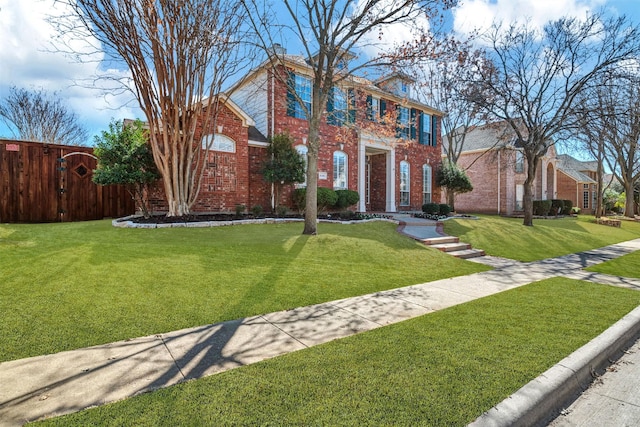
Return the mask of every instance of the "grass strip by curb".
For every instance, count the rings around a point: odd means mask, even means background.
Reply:
[[[372,331],[227,372],[68,416],[48,420],[44,425],[150,425],[385,425],[460,426],[465,425],[606,329],[640,303],[640,294],[634,291],[556,277]]]

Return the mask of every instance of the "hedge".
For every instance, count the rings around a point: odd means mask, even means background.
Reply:
[[[324,187],[318,187],[317,192],[317,206],[319,212],[323,212],[330,208],[344,209],[355,204],[359,201],[359,195],[356,191],[350,190],[340,190],[334,191],[333,189]],[[306,188],[299,188],[294,191],[292,197],[294,206],[298,211],[303,212],[306,206]]]
[[[440,205],[436,203],[428,203],[422,205],[422,211],[426,214],[434,215],[438,215],[440,212]]]
[[[337,195],[337,202],[333,205],[335,208],[342,209],[355,205],[359,202],[359,195],[357,191],[349,190],[336,190],[335,192]]]
[[[533,214],[537,216],[547,216],[550,210],[551,210],[552,202],[551,200],[534,200],[533,203]]]

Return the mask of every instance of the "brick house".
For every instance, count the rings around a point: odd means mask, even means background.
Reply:
[[[356,190],[361,198],[355,210],[362,212],[381,211],[390,212],[420,210],[423,203],[440,200],[440,189],[434,185],[433,174],[441,159],[440,121],[443,113],[412,99],[411,88],[414,81],[399,73],[374,81],[347,74],[331,91],[320,129],[321,144],[318,159],[318,187]],[[269,136],[286,132],[292,136],[297,151],[305,157],[307,150],[308,121],[300,102],[311,105],[311,69],[304,57],[284,54],[276,72],[268,61],[252,71],[228,91],[214,129],[202,129],[197,138],[213,138],[213,147],[207,155],[207,164],[198,199],[192,210],[196,212],[232,212],[237,204],[249,208],[259,205],[269,212],[272,205],[270,185],[263,180],[260,169],[265,160]],[[155,191],[152,202],[153,210],[163,210],[162,192]],[[290,190],[284,192],[281,202],[291,207]]]
[[[557,198],[565,200],[571,200],[574,207],[579,207],[582,214],[594,214],[597,197],[597,161],[580,161],[568,155],[558,155]]]
[[[455,205],[456,211],[505,215],[515,215],[523,213],[524,183],[526,176],[526,160],[521,150],[516,147],[517,136],[506,123],[495,123],[471,128],[465,139],[463,150],[457,164],[467,172],[474,188],[471,192],[456,195]],[[533,190],[533,200],[556,199],[557,165],[555,148],[551,146],[545,156],[541,159],[537,169]]]
[[[457,195],[455,205],[457,211],[509,215],[522,214],[524,189],[523,185],[526,178],[526,160],[521,150],[516,147],[516,136],[512,129],[504,123],[495,123],[474,128],[467,134],[463,150],[457,164],[466,171],[474,187],[472,192]],[[580,208],[582,213],[593,214],[597,193],[595,177],[597,164],[593,161],[580,161],[568,155],[558,155],[553,144],[539,163],[533,187],[533,200],[563,199],[571,200],[574,206]]]

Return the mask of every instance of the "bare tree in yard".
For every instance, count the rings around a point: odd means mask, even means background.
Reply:
[[[458,43],[458,48],[448,50],[454,56],[446,55],[417,68],[416,74],[417,80],[422,82],[420,89],[422,97],[426,103],[441,111],[446,113],[441,122],[443,134],[443,153],[446,157],[448,163],[446,170],[465,175],[465,171],[456,167],[460,155],[463,150],[466,136],[473,126],[478,124],[481,119],[481,115],[477,107],[467,95],[469,84],[473,79],[480,52],[471,50],[467,43],[462,44]],[[456,191],[447,187],[447,203],[454,211]]]
[[[607,18],[594,13],[581,20],[574,18],[564,18],[547,24],[541,32],[521,26],[512,25],[506,28],[496,24],[486,36],[489,46],[487,50],[487,61],[481,69],[480,78],[476,80],[472,100],[487,113],[496,118],[506,121],[516,134],[527,163],[526,178],[524,184],[524,226],[533,226],[533,186],[539,161],[545,154],[559,134],[571,127],[571,118],[576,106],[576,98],[587,85],[608,69],[636,56],[640,50],[638,29],[630,27],[626,18]]]
[[[202,132],[215,128],[217,114],[220,103],[219,94],[228,80],[247,64],[246,51],[243,47],[242,24],[245,12],[236,0],[195,0],[185,1],[163,0],[65,0],[75,13],[74,17],[82,24],[72,24],[63,30],[82,36],[82,32],[102,44],[98,48],[115,60],[126,65],[130,70],[134,93],[145,115],[150,129],[149,136],[154,160],[162,176],[163,186],[169,207],[168,216],[180,216],[188,214],[197,197],[205,165],[201,151],[210,149],[214,138],[209,138],[205,148],[198,137],[200,130],[196,128],[202,119]]]
[[[14,86],[10,90],[6,98],[0,102],[0,119],[5,122],[16,138],[24,140],[66,145],[86,145],[88,136],[86,129],[80,124],[77,116],[58,98],[56,93],[51,94],[42,89],[36,90],[21,89]]]
[[[308,63],[312,70],[311,85],[312,89],[310,109],[298,98],[299,104],[304,108],[309,124],[307,143],[308,147],[307,161],[307,184],[304,234],[317,234],[317,204],[318,154],[321,143],[319,130],[329,95],[333,86],[349,75],[342,70],[342,66],[348,62],[353,53],[372,43],[367,39],[372,33],[383,39],[385,31],[391,24],[416,22],[419,17],[430,18],[440,16],[440,11],[455,4],[457,0],[404,0],[392,2],[385,0],[281,0],[286,12],[284,17],[270,15],[263,9],[261,0],[242,0],[243,4],[261,41],[262,46],[276,69],[283,64],[282,54],[271,48],[278,29],[283,29],[300,41],[307,57],[314,59]],[[394,64],[402,56],[415,53],[399,46],[395,53],[384,53],[370,59],[359,58],[357,66],[350,68],[350,72],[369,67]],[[282,72],[275,72],[280,79],[286,79]],[[424,50],[428,48],[425,37],[422,46]]]
[[[579,107],[576,112],[579,136],[584,146],[598,159],[598,204],[596,210],[596,216],[602,215],[603,170],[603,162],[606,162],[616,178],[622,183],[626,193],[625,216],[634,217],[634,185],[640,178],[640,76],[637,69],[632,70],[622,67],[598,79],[580,98]]]

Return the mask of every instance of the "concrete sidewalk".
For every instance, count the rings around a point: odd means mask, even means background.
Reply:
[[[64,414],[122,399],[141,393],[175,384],[188,379],[198,378],[369,330],[555,276],[572,276],[578,274],[581,268],[621,256],[640,249],[640,239],[587,252],[538,262],[508,265],[491,271],[422,284],[285,311],[108,344],[54,354],[0,363],[0,426],[16,426],[40,418]],[[586,274],[586,280],[606,279],[609,284],[640,287],[640,281]]]

